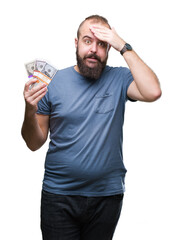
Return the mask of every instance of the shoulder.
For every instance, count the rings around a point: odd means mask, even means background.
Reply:
[[[105,69],[105,72],[111,74],[125,74],[123,75],[130,73],[130,69],[129,68],[120,66],[121,67],[112,67],[107,65]]]
[[[71,73],[73,68],[72,66],[70,67],[69,67],[62,69],[58,70],[54,78],[62,75]]]
[[[131,78],[131,72],[129,68],[120,66],[121,67],[116,67],[106,66],[104,73],[104,77],[108,76],[109,78],[113,78],[117,79],[121,81],[127,81],[125,80],[129,78],[130,76]]]
[[[63,82],[66,78],[68,76],[72,75],[72,67],[68,67],[63,69],[58,70],[54,77],[53,78],[50,84],[49,83],[49,87],[59,84],[61,80]]]

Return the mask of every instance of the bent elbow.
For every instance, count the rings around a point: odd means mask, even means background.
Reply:
[[[34,152],[41,148],[43,144],[44,143],[37,143],[39,142],[35,143],[36,142],[33,143],[29,141],[25,141],[28,148],[33,152]]]
[[[39,149],[43,146],[44,142],[39,142],[35,143],[27,143],[27,147],[33,152],[37,151]]]
[[[156,90],[155,90],[152,92],[151,93],[148,97],[147,101],[149,102],[153,102],[157,100],[161,97],[162,93],[161,89],[160,88]]]
[[[33,152],[34,152],[40,148],[37,148],[33,146],[28,146],[29,149]]]
[[[37,145],[33,145],[31,144],[26,142],[26,144],[30,151],[31,150],[33,152],[34,152],[40,148],[41,147],[35,146]]]
[[[154,100],[155,98],[154,102],[155,101],[157,100],[161,97],[162,93],[161,89],[158,89],[154,94]]]
[[[152,102],[157,100],[161,97],[162,93],[161,89],[160,89],[158,90],[157,90],[153,93],[151,98]]]

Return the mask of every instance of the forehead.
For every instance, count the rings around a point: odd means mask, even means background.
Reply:
[[[99,26],[104,26],[109,28],[110,27],[106,24],[95,20],[86,20],[83,24],[80,29],[80,33],[81,37],[82,37],[87,34],[93,35],[91,31],[90,30],[90,26],[94,25]]]

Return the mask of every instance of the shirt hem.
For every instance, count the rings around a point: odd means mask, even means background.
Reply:
[[[122,190],[124,189],[108,192],[88,192],[72,191],[60,191],[47,188],[44,188],[43,186],[43,190],[50,193],[61,195],[67,195],[78,196],[95,197],[100,197],[111,196],[120,194],[124,194],[125,190]]]

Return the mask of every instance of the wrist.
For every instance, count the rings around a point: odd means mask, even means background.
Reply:
[[[120,51],[121,56],[122,55],[126,52],[128,51],[132,51],[132,48],[130,44],[127,43],[126,42]]]
[[[120,52],[122,50],[126,43],[123,39],[120,39],[118,47],[117,51],[118,50]]]

